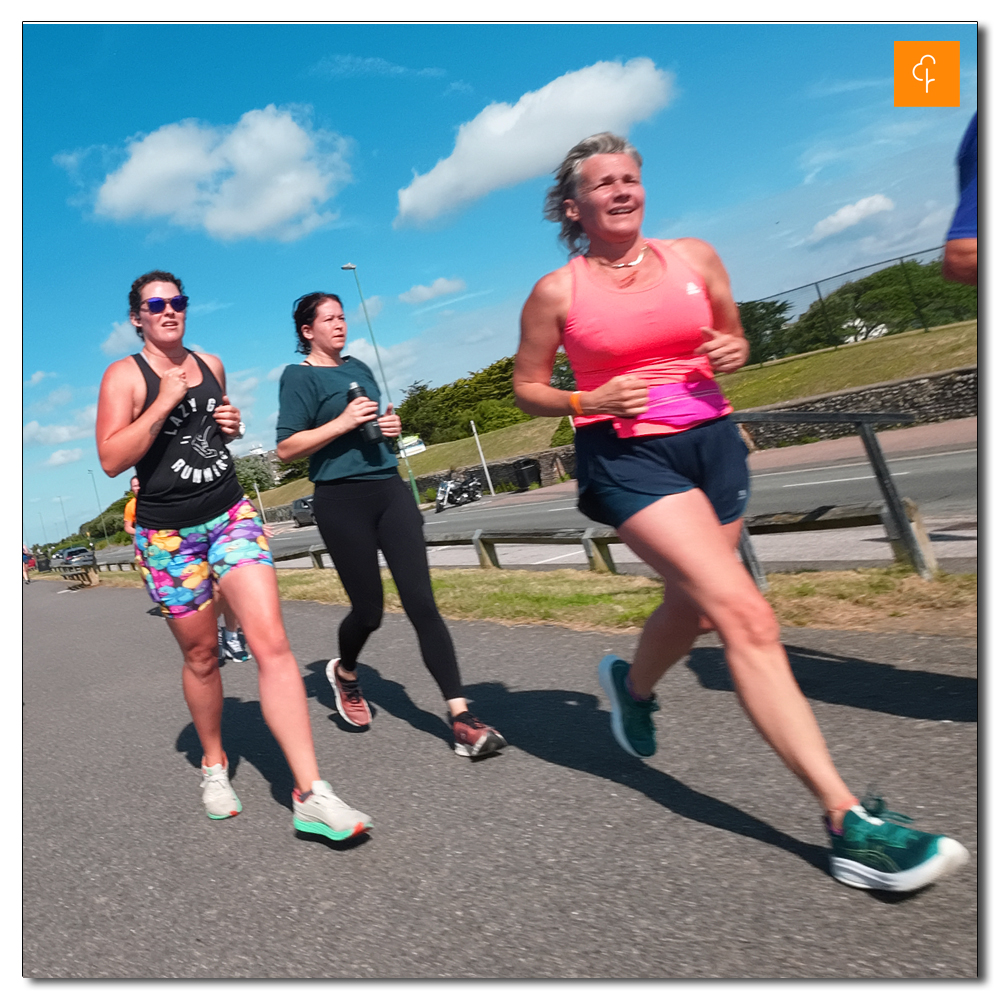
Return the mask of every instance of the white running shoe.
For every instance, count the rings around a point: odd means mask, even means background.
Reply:
[[[352,808],[335,795],[329,783],[323,779],[312,782],[311,791],[304,800],[300,799],[298,790],[293,791],[293,824],[296,830],[321,835],[335,841],[346,840],[372,828],[373,823],[370,816]]]
[[[242,805],[231,786],[228,775],[228,762],[206,767],[203,759],[202,766],[202,798],[209,818],[217,820],[228,818],[239,814],[242,810]]]

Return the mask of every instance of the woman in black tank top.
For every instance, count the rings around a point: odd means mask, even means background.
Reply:
[[[283,626],[276,576],[260,520],[238,485],[226,443],[240,436],[240,414],[225,395],[225,374],[219,358],[194,355],[183,346],[187,302],[179,278],[157,270],[135,280],[129,298],[130,318],[144,344],[141,352],[112,364],[105,373],[99,394],[96,434],[102,468],[113,477],[134,465],[141,484],[135,519],[137,550],[144,552],[143,575],[181,649],[183,692],[202,746],[202,799],[210,819],[235,817],[243,808],[230,783],[221,729],[223,699],[213,586],[224,596],[242,624],[258,666],[262,715],[285,754],[295,785],[292,804],[294,828],[336,840],[352,837],[371,827],[371,818],[342,802],[318,773],[304,684]]]

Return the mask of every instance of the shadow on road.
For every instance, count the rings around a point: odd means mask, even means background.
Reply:
[[[823,872],[828,871],[827,848],[799,841],[735,807],[693,789],[682,782],[625,754],[610,735],[609,714],[599,708],[596,696],[569,690],[510,691],[500,682],[489,682],[467,685],[464,691],[476,715],[494,725],[513,746],[549,763],[605,778],[636,790],[678,815],[777,847],[792,853]],[[391,714],[450,745],[451,735],[443,718],[414,705],[402,684],[382,677],[376,669],[358,664],[366,699]]]
[[[273,799],[290,811],[294,780],[281,749],[264,721],[259,701],[244,701],[234,697],[226,697],[223,704],[222,731],[223,748],[229,760],[231,777],[235,777],[244,759],[256,768],[270,785]],[[175,747],[178,752],[184,753],[192,766],[200,771],[202,754],[202,747],[193,723],[189,723],[178,736]]]
[[[978,682],[976,678],[960,677],[917,670],[899,669],[890,664],[857,659],[796,646],[786,645],[790,663],[797,681],[806,697],[815,700],[915,719],[976,723],[978,715]],[[691,651],[686,664],[696,675],[704,688],[716,691],[734,691],[722,649],[701,646]]]
[[[413,728],[439,738],[450,747],[452,735],[443,715],[421,709],[410,698],[402,684],[382,677],[377,670],[359,661],[357,665],[357,671],[364,695],[371,708],[374,720],[380,709],[409,723]],[[306,665],[307,674],[304,679],[307,695],[331,710],[331,719],[345,732],[358,733],[366,731],[345,724],[336,711],[335,700],[330,684],[325,675],[326,661],[315,661]]]

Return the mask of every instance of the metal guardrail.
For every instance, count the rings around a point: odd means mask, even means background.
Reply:
[[[76,586],[70,589],[77,589],[97,585],[99,581],[98,567],[93,564],[88,565],[72,566],[62,565],[54,568],[64,580],[75,582]]]
[[[897,491],[873,427],[877,424],[913,423],[914,415],[904,413],[777,411],[737,411],[730,414],[730,419],[737,423],[814,423],[818,424],[849,423],[855,426],[862,441],[885,503],[885,522],[890,541],[897,540],[914,568],[923,579],[931,579],[936,565],[929,543],[922,545],[913,528],[902,499]]]

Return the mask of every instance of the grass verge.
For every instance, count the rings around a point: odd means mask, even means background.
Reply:
[[[923,331],[914,331],[781,359],[742,369],[736,373],[720,376],[717,381],[736,409],[765,405],[976,364],[978,356],[977,344],[978,322],[974,320]]]
[[[893,567],[843,571],[770,574],[768,598],[782,625],[824,629],[878,632],[904,632],[972,638],[977,635],[977,575],[940,573],[930,582],[902,569]],[[495,621],[510,624],[555,624],[580,630],[637,631],[660,601],[660,585],[646,577],[598,574],[570,569],[542,572],[522,570],[434,569],[431,576],[441,613],[450,619]],[[330,570],[278,569],[279,588],[284,599],[346,605],[348,600],[336,573]],[[138,572],[103,573],[101,586],[142,586]],[[387,572],[383,574],[387,611],[402,611],[395,586]]]

